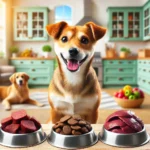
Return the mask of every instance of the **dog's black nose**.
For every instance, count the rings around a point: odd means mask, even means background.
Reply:
[[[70,48],[69,51],[70,56],[74,57],[78,55],[79,52],[78,52],[77,48]]]
[[[24,82],[21,80],[19,80],[19,83],[22,84]]]

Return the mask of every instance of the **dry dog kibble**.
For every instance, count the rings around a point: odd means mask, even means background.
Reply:
[[[60,119],[60,121],[59,121],[53,126],[53,130],[57,133],[65,135],[78,135],[85,134],[91,131],[92,129],[91,124],[88,122],[82,119],[81,116],[77,115],[72,115],[74,116],[67,115]]]

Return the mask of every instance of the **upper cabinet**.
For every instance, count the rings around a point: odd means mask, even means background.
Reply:
[[[108,9],[109,16],[109,20],[108,24],[110,41],[133,41],[142,40],[143,38],[143,33],[142,28],[143,30],[142,15],[142,8],[140,7],[133,8],[131,7],[111,7],[109,8]]]
[[[24,8],[18,7],[16,8],[14,8],[14,41],[44,41],[48,40],[48,36],[46,32],[45,27],[48,23],[48,8],[46,7],[28,7]]]
[[[150,0],[144,5],[143,11],[143,15],[144,21],[143,20],[144,31],[143,34],[144,32],[143,37],[144,35],[144,40],[149,40],[150,38]]]

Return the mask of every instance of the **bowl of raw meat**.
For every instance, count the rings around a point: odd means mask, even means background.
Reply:
[[[143,145],[149,142],[149,136],[147,132],[141,119],[135,115],[132,111],[122,110],[120,110],[115,112],[109,116],[108,117],[105,122],[101,133],[99,135],[99,140],[106,144],[113,146],[122,147],[135,147]]]
[[[28,147],[40,144],[46,140],[46,135],[43,130],[40,123],[33,117],[28,116],[25,110],[17,110],[19,111],[12,112],[11,116],[3,119],[1,120],[0,137],[0,144],[4,146],[11,147],[16,147],[14,148],[21,147]]]

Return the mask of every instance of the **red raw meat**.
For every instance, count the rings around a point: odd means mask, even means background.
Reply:
[[[27,117],[27,114],[25,110],[20,110],[18,111],[12,112],[12,115],[11,115],[13,119],[13,120],[18,121],[19,121]]]
[[[124,135],[124,131],[122,129],[118,128],[114,129],[112,129],[111,132],[119,133],[123,133]]]
[[[138,132],[142,130],[142,126],[133,118],[132,118],[118,117],[130,127],[134,130]]]
[[[110,115],[106,120],[106,122],[113,120],[114,118],[123,117],[127,117],[131,118],[133,114],[132,113],[131,111],[120,110],[118,111],[117,111]]]
[[[31,117],[30,120],[34,122],[34,123],[37,128],[37,129],[41,128],[41,125],[39,121],[38,121],[33,117]]]
[[[127,125],[121,120],[117,119],[118,120],[114,120],[110,122],[106,122],[104,126],[106,128],[104,129],[110,130],[117,127],[122,127]]]
[[[36,131],[36,127],[33,121],[27,120],[22,120],[21,123],[21,130],[25,132],[26,133],[28,133]]]
[[[20,126],[19,124],[11,124],[7,126],[4,128],[4,131],[11,133],[17,133],[17,129],[18,131]]]
[[[12,121],[12,117],[8,117],[1,120],[2,129],[3,128],[4,128],[8,125],[12,123],[13,119]]]
[[[123,127],[121,128],[124,133],[133,133],[137,132],[128,126]]]

